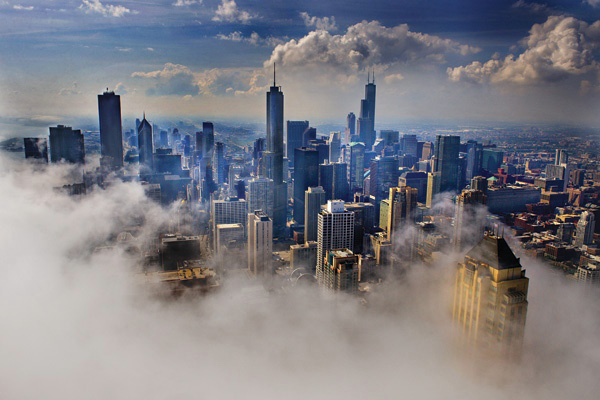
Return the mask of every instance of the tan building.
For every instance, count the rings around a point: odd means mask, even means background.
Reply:
[[[482,240],[466,254],[464,262],[458,264],[453,309],[453,320],[461,328],[466,344],[481,344],[511,358],[518,358],[521,352],[528,304],[527,297],[529,280],[525,275],[525,271],[503,237],[490,234],[486,234]]]
[[[352,251],[348,249],[338,249],[327,251],[322,273],[318,277],[318,284],[332,291],[338,291],[357,292],[360,278],[360,255],[354,255]]]
[[[273,273],[273,266],[272,262],[273,258],[272,250],[273,236],[273,224],[272,219],[268,217],[266,213],[261,210],[257,210],[252,213],[248,214],[248,265],[250,272],[254,274],[269,273]]]

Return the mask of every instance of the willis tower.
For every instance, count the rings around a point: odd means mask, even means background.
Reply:
[[[266,123],[267,133],[267,150],[264,154],[264,158],[266,163],[266,173],[267,177],[273,180],[274,188],[272,195],[274,199],[273,203],[274,207],[273,215],[271,217],[273,221],[273,237],[284,238],[287,216],[287,184],[283,180],[283,162],[284,146],[283,142],[284,132],[284,95],[279,86],[276,86],[275,71],[274,65],[274,78],[273,85],[267,93],[267,119]]]
[[[374,143],[376,138],[374,126],[375,120],[375,102],[376,94],[375,75],[373,70],[373,81],[371,81],[369,74],[367,84],[365,87],[365,99],[361,100],[360,116],[358,120],[358,128],[360,141],[364,143],[369,150]]]

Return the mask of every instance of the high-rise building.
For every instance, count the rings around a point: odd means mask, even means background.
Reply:
[[[213,178],[218,185],[222,185],[225,181],[225,168],[224,145],[222,142],[216,142],[214,147],[212,167],[213,167]]]
[[[440,192],[455,192],[458,190],[459,172],[458,163],[459,159],[460,137],[458,136],[446,136],[438,135],[436,137],[436,141],[434,150],[435,156],[433,172],[440,173],[440,184],[439,188]]]
[[[595,216],[593,212],[584,211],[581,215],[576,228],[575,246],[580,247],[593,243],[593,238],[595,227]]]
[[[151,124],[146,120],[145,115],[137,128],[138,136],[139,162],[140,174],[145,175],[150,174],[154,171],[153,148],[153,132]]]
[[[347,163],[327,163],[319,165],[319,184],[325,191],[327,200],[337,199],[347,201],[349,197],[349,193],[347,169]]]
[[[338,162],[341,156],[341,132],[338,131],[330,133],[329,142],[329,153],[328,158],[330,163]]]
[[[474,177],[479,175],[481,171],[482,165],[482,155],[483,149],[482,145],[474,141],[469,141],[467,144],[467,161],[466,172],[465,177],[467,181],[471,181]]]
[[[231,250],[234,248],[242,248],[245,240],[245,232],[244,225],[240,223],[234,223],[230,224],[216,224],[215,247],[215,252],[218,254],[224,254],[225,249]]]
[[[471,189],[483,192],[485,194],[487,194],[488,188],[488,181],[485,177],[481,176],[476,176],[471,179]]]
[[[430,208],[432,207],[437,194],[441,193],[441,172],[431,172],[433,173],[428,173],[427,192],[426,202],[426,206]]]
[[[568,153],[563,149],[557,149],[556,152],[555,161],[555,165],[559,165],[568,164],[569,156],[568,158]]]
[[[274,211],[271,217],[273,222],[273,236],[279,238],[284,238],[287,215],[287,185],[283,179],[283,165],[284,149],[283,145],[284,127],[284,96],[280,86],[276,86],[275,75],[274,71],[274,80],[273,85],[267,93],[266,105],[267,113],[267,152],[266,172],[266,176],[274,181],[273,197]]]
[[[292,167],[294,166],[294,149],[301,147],[303,147],[303,135],[305,131],[309,128],[309,121],[291,121],[287,120],[286,143],[286,156],[289,160]]]
[[[418,202],[422,203],[426,203],[427,193],[427,185],[428,177],[427,173],[423,172],[405,172],[399,179],[399,187],[405,187],[407,186],[412,188],[417,189],[417,198]]]
[[[453,312],[453,321],[460,327],[465,342],[469,345],[480,344],[498,352],[508,358],[519,358],[521,353],[528,305],[527,298],[529,281],[520,263],[503,237],[490,234],[486,234],[482,240],[466,254],[464,262],[458,264],[456,277]]]
[[[356,118],[355,114],[351,112],[351,113],[348,114],[347,118],[347,122],[345,130],[345,144],[347,145],[354,141],[355,141],[353,137],[356,135]]]
[[[62,125],[57,125],[57,127],[49,127],[50,133],[49,139],[50,145],[50,161],[53,163],[64,161],[71,163],[85,163],[85,156],[84,137],[80,130],[74,130],[70,127]]]
[[[202,156],[212,160],[212,152],[214,148],[214,126],[212,122],[203,122],[202,139]]]
[[[246,198],[248,205],[248,211],[252,213],[257,210],[262,210],[265,214],[269,216],[273,214],[273,195],[272,197],[273,189],[273,181],[274,180],[262,177],[252,179],[248,182]]]
[[[416,159],[418,153],[417,148],[417,139],[416,135],[412,134],[404,134],[401,139],[401,148],[404,155],[414,156]]]
[[[304,238],[305,242],[313,241],[317,241],[317,231],[318,233],[317,225],[318,215],[321,210],[321,206],[327,203],[326,194],[322,187],[318,186],[319,187],[310,187],[305,192],[305,199],[304,232]]]
[[[504,153],[502,150],[491,148],[482,148],[482,168],[492,173],[496,173],[503,163]]]
[[[365,87],[365,99],[361,100],[361,108],[359,122],[359,132],[360,140],[370,149],[375,141],[376,135],[374,127],[375,123],[375,110],[376,88],[374,77],[374,72],[372,83],[369,76],[367,85]]]
[[[398,159],[393,157],[378,157],[370,162],[370,181],[369,194],[375,197],[377,203],[379,202],[384,198],[388,196],[390,188],[397,186],[399,177]]]
[[[46,138],[24,138],[24,143],[25,159],[37,159],[45,161],[47,164],[48,160],[48,143]]]
[[[354,142],[345,148],[344,161],[348,166],[348,176],[349,186],[351,193],[358,191],[362,192],[364,179],[364,169],[365,147],[364,143]]]
[[[256,275],[264,273],[269,274],[273,272],[273,266],[272,262],[273,256],[272,252],[273,234],[273,224],[271,219],[262,211],[254,211],[248,215],[248,263],[249,271]]]
[[[304,131],[302,141],[302,146],[305,147],[309,147],[312,140],[316,140],[317,131],[316,128],[310,127]]]
[[[400,142],[399,136],[399,132],[395,130],[380,130],[380,137],[383,141],[384,142],[384,146],[395,146],[393,145]]]
[[[114,170],[123,168],[123,150],[122,135],[121,112],[120,96],[108,90],[101,95],[98,95],[99,117],[100,140],[101,148],[101,166],[110,170]]]
[[[480,237],[485,228],[485,220],[482,218],[477,219],[477,213],[478,207],[487,204],[487,197],[484,192],[472,189],[470,190],[463,190],[461,194],[456,197],[456,209],[454,227],[454,235],[453,240],[455,248],[459,249],[475,237]]]
[[[417,189],[405,186],[406,187],[393,187],[389,189],[388,199],[382,200],[380,207],[380,227],[387,231],[388,239],[392,240],[396,237],[398,232],[409,223],[414,221],[415,213],[417,206]]]
[[[241,200],[235,197],[231,197],[225,200],[216,200],[212,202],[211,218],[212,222],[213,232],[216,232],[216,226],[220,224],[241,224],[246,225],[248,212],[247,209],[247,203],[245,200]]]
[[[318,215],[317,262],[317,279],[322,279],[325,255],[328,250],[344,248],[352,248],[354,240],[354,213],[350,211],[346,211],[344,205],[344,201],[336,200],[331,200],[327,202],[326,209],[321,211]]]
[[[319,176],[318,150],[303,147],[294,149],[296,164],[294,176],[293,191],[294,195],[293,210],[293,216],[295,221],[299,223],[303,223],[305,206],[304,202],[305,196],[305,191],[310,187],[318,186]]]
[[[291,245],[290,248],[291,255],[290,256],[290,265],[292,270],[299,268],[314,271],[316,265],[317,249],[318,246],[316,241],[295,245]]]
[[[358,291],[358,287],[360,276],[360,256],[354,254],[350,249],[345,248],[341,249],[336,249],[328,250],[322,270],[322,273],[318,275],[318,285],[335,292],[343,291],[352,293]]]

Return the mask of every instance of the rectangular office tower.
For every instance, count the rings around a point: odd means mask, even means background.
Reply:
[[[305,207],[304,230],[304,238],[305,242],[313,241],[317,241],[317,224],[318,214],[320,213],[322,205],[326,204],[326,194],[322,187],[310,187],[305,192]]]
[[[324,258],[327,251],[334,249],[353,249],[354,237],[354,212],[345,210],[345,202],[338,200],[329,200],[325,209],[318,214],[317,243],[317,269],[316,274],[319,281],[323,280],[323,268],[325,264]]]
[[[47,139],[43,138],[24,138],[24,143],[25,159],[38,159],[48,163],[48,144]]]
[[[248,214],[248,261],[249,271],[256,275],[264,273],[271,274],[273,271],[272,257],[273,229],[272,221],[263,211],[255,211],[252,213]]]
[[[305,191],[310,187],[317,187],[319,178],[318,173],[318,151],[310,148],[303,147],[295,149],[296,169],[294,176],[293,193],[293,216],[295,221],[299,223],[304,223],[304,209]]]
[[[528,303],[527,299],[529,279],[525,275],[525,271],[503,237],[487,233],[481,241],[466,254],[464,262],[458,264],[456,277],[453,310],[453,320],[462,332],[465,343],[470,346],[481,345],[512,359],[519,358],[522,347]]]
[[[262,210],[269,218],[273,213],[273,180],[266,178],[259,177],[253,179],[248,182],[246,197],[246,200],[248,204],[248,212],[251,213],[258,210]]]
[[[123,154],[122,133],[120,96],[108,90],[101,95],[98,95],[99,117],[100,138],[101,148],[101,167],[111,170],[115,170],[123,168]]]
[[[71,163],[85,163],[85,158],[84,137],[80,130],[74,130],[70,127],[62,125],[57,125],[57,127],[49,127],[50,133],[49,137],[50,147],[50,161],[53,163],[64,161]]]
[[[152,173],[154,170],[154,160],[153,137],[153,132],[152,125],[146,120],[145,116],[137,128],[138,134],[138,145],[139,161],[140,175],[144,175]]]
[[[295,165],[294,150],[295,149],[303,146],[303,137],[304,133],[309,127],[309,121],[287,121],[286,146],[286,156],[289,160],[292,167]]]
[[[283,168],[284,148],[283,144],[284,128],[284,96],[280,86],[276,86],[275,73],[274,74],[274,81],[266,97],[266,103],[267,151],[263,154],[266,161],[266,176],[274,181],[273,199],[274,209],[272,217],[273,223],[273,236],[279,238],[283,238],[285,234],[287,215],[287,185],[283,179]]]
[[[459,172],[458,166],[459,160],[460,136],[445,136],[437,135],[433,154],[435,155],[433,173],[440,173],[439,192],[454,192],[458,190]]]

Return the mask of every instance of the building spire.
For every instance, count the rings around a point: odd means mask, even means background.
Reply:
[[[143,120],[147,119],[145,117],[145,110],[143,113]]]
[[[370,81],[370,70],[368,70],[368,78],[367,82],[369,85]]]
[[[374,85],[375,81],[375,71],[373,66],[372,82]]]
[[[276,84],[276,63],[274,62],[273,79],[273,85],[275,88]]]

